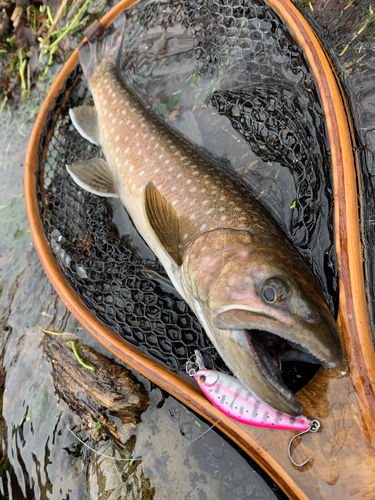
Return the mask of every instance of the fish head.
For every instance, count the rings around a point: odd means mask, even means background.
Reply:
[[[218,229],[204,234],[192,243],[182,263],[182,281],[186,296],[192,297],[193,306],[208,335],[226,364],[242,383],[264,401],[280,411],[294,415],[302,414],[303,408],[299,401],[283,382],[279,370],[279,359],[302,360],[320,364],[329,368],[337,366],[342,358],[342,348],[334,320],[324,298],[306,264],[281,234],[279,238],[257,230]]]

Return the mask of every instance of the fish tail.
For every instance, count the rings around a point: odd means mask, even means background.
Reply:
[[[80,46],[79,51],[79,58],[87,83],[90,80],[94,72],[103,61],[109,61],[116,62],[120,48],[123,36],[123,30],[126,18],[124,13],[116,18],[109,28],[105,30],[102,36],[98,38],[93,37],[88,39],[87,43]]]

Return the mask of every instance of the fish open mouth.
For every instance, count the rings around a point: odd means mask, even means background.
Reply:
[[[282,366],[282,362],[307,363],[315,365],[319,365],[323,362],[312,354],[308,352],[306,348],[293,342],[288,341],[274,334],[265,331],[253,329],[255,330],[244,330],[248,346],[251,352],[254,361],[260,372],[270,385],[283,394],[287,391],[292,395],[292,391],[288,387],[283,379],[281,371]]]

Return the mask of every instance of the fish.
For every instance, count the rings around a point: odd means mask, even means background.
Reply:
[[[303,358],[328,368],[336,367],[342,359],[342,347],[333,317],[309,269],[278,226],[240,183],[207,161],[202,152],[194,151],[184,139],[173,133],[146,110],[123,84],[117,68],[118,55],[127,48],[122,46],[122,25],[124,21],[121,15],[101,38],[91,38],[79,47],[79,59],[95,106],[80,106],[69,111],[73,125],[83,137],[102,148],[105,157],[79,161],[65,168],[81,188],[100,196],[117,197],[123,202],[138,231],[160,261],[173,285],[193,310],[224,362],[241,383],[277,410],[295,416],[303,413],[303,406],[281,379],[278,359],[287,352],[289,359]]]

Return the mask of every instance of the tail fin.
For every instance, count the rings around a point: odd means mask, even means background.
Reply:
[[[110,27],[106,30],[100,38],[89,38],[88,42],[79,47],[79,58],[87,83],[89,81],[94,71],[103,60],[109,60],[116,61],[122,40],[123,29],[125,21],[125,13],[123,13],[118,16]]]

